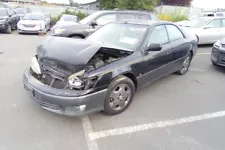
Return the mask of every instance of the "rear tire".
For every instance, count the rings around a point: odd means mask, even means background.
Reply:
[[[189,69],[191,62],[192,58],[192,54],[189,52],[187,56],[186,55],[184,62],[183,60],[182,68],[176,72],[177,73],[175,74],[182,75],[186,74]]]
[[[135,94],[135,86],[132,80],[124,76],[119,76],[111,82],[107,90],[107,93],[105,99],[104,106],[104,110],[103,112],[107,115],[116,115],[123,112],[124,111],[128,108],[132,101]]]
[[[7,31],[6,32],[7,34],[11,34],[12,33],[12,29],[11,25],[8,25]]]

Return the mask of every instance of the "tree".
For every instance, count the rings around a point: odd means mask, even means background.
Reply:
[[[161,0],[161,3],[162,1],[164,5],[172,5],[185,6],[189,5],[192,0]]]
[[[158,0],[117,0],[117,8],[123,9],[136,10],[149,10],[153,11],[157,5],[158,4]]]
[[[102,9],[115,9],[116,7],[116,1],[118,0],[99,0],[101,10]]]
[[[71,8],[74,4],[74,1],[73,0],[69,0],[69,1]]]
[[[158,0],[99,0],[101,10],[102,8],[105,9],[112,9],[117,8],[121,9],[138,10],[154,10],[154,9],[157,5],[158,4]]]

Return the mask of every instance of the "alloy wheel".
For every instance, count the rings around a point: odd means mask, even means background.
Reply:
[[[125,84],[120,84],[116,86],[112,91],[110,95],[110,99],[109,104],[110,108],[116,111],[119,111],[125,108],[129,102],[131,98],[132,94],[131,93],[131,87],[130,89],[129,85]]]

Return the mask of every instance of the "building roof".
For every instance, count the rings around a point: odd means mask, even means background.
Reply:
[[[83,5],[87,5],[97,3],[99,2],[96,0],[92,0],[92,1],[84,3],[81,4]]]

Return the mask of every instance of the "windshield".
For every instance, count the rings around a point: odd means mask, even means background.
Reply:
[[[0,9],[0,16],[7,16],[7,12],[6,9]]]
[[[189,21],[188,22],[188,26],[194,28],[199,28],[203,27],[206,23],[210,21],[210,19],[208,18],[195,18],[197,19],[193,19]]]
[[[93,20],[99,15],[100,15],[101,12],[96,12],[92,14],[83,19],[78,23],[82,24],[88,24]]]
[[[62,21],[77,21],[77,17],[72,15],[61,15],[63,16],[59,19]]]
[[[26,13],[25,9],[21,8],[16,8],[15,10],[16,14],[25,14]]]
[[[141,44],[148,29],[148,26],[143,25],[127,24],[120,24],[113,23],[106,25],[95,32],[88,37],[87,40],[89,40],[101,43],[108,45],[115,45],[113,46],[124,48],[122,49],[136,50],[140,44]]]
[[[23,19],[24,20],[44,20],[44,19],[43,15],[39,14],[26,14]]]

